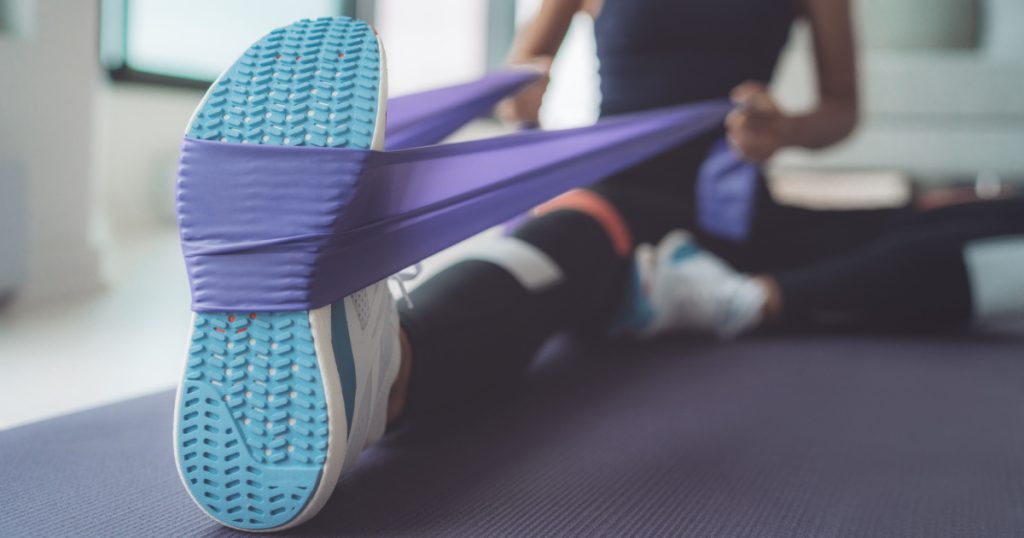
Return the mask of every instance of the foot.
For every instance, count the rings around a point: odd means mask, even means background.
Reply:
[[[710,334],[724,339],[733,338],[760,325],[767,292],[756,280],[732,269],[717,257],[701,249],[685,231],[674,231],[665,237],[657,246],[641,245],[636,250],[627,299],[615,327],[617,331],[648,337],[675,332]]]
[[[226,526],[249,531],[273,531],[293,527],[313,517],[326,503],[342,473],[352,467],[362,450],[382,436],[385,429],[389,394],[400,364],[399,328],[396,309],[386,282],[379,282],[328,306],[306,312],[196,312],[194,316],[185,371],[178,393],[173,447],[180,475],[190,495],[207,514]],[[302,21],[271,33],[253,47],[215,83],[199,107],[187,132],[189,137],[235,143],[382,148],[386,98],[384,57],[375,33],[366,23],[342,17]],[[281,189],[288,189],[288,178],[282,178]],[[307,72],[316,78],[294,76]]]

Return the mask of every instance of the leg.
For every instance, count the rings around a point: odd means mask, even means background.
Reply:
[[[769,301],[769,309],[776,310],[780,322],[790,325],[825,322],[842,322],[874,327],[942,330],[964,326],[970,321],[983,321],[982,302],[995,300],[980,295],[997,297],[1001,294],[991,289],[1003,287],[1007,292],[1019,291],[1022,278],[1009,267],[998,267],[1023,248],[1021,242],[1005,237],[1024,233],[1024,200],[1013,199],[944,208],[923,213],[888,236],[849,253],[803,267],[774,273],[770,278],[778,287],[777,301]]]
[[[656,241],[673,228],[688,225],[692,211],[691,189],[685,179],[693,176],[715,135],[704,139],[684,145],[592,187],[560,197],[540,209],[541,215],[526,223],[509,240],[513,246],[494,245],[494,250],[510,250],[518,254],[496,258],[491,251],[455,264],[421,285],[412,295],[414,309],[400,309],[407,354],[393,394],[392,416],[400,415],[407,406],[410,416],[427,415],[454,403],[501,392],[517,383],[541,344],[556,332],[605,330],[622,299],[633,241]],[[557,277],[550,283],[532,281],[520,274],[530,266],[552,266]]]
[[[540,346],[553,334],[567,330],[583,330],[602,325],[614,313],[631,245],[618,243],[603,223],[590,213],[574,209],[555,209],[527,222],[510,237],[499,240],[491,249],[450,266],[412,292],[413,309],[399,306],[410,357],[407,395],[399,382],[394,398],[396,402],[408,401],[409,416],[425,416],[460,401],[502,393],[515,385]],[[498,250],[505,250],[510,255],[494,256]],[[530,276],[534,274],[547,272],[547,277]]]
[[[750,239],[743,243],[726,242],[698,232],[696,236],[701,246],[721,257],[735,268],[748,273],[771,272],[803,266],[846,253],[875,241],[916,217],[916,211],[908,206],[894,208],[846,210],[819,210],[783,205],[775,201],[763,182],[755,203],[753,227]]]
[[[814,324],[838,324],[901,330],[946,330],[965,326],[968,322],[985,323],[1002,316],[1024,317],[1024,280],[1017,268],[1024,265],[1024,200],[1013,199],[946,208],[923,213],[893,228],[888,234],[846,252],[801,265],[783,257],[772,259],[768,250],[759,263],[784,267],[752,276],[735,271],[712,254],[701,250],[683,234],[673,233],[654,249],[642,245],[638,251],[636,268],[649,291],[633,299],[644,303],[654,316],[636,332],[649,335],[678,330],[715,333],[727,337],[749,330],[766,321],[776,321],[788,327],[801,328]]]
[[[623,309],[616,328],[640,336],[652,336],[666,331],[683,330],[729,338],[757,326],[763,319],[761,308],[775,281],[767,280],[755,282],[749,277],[737,272],[760,273],[803,266],[861,246],[878,237],[910,213],[909,208],[847,211],[820,211],[784,206],[776,203],[762,181],[756,194],[753,229],[749,239],[742,242],[719,238],[693,226],[690,233],[678,231],[663,239],[657,247],[642,244],[636,255],[632,280],[638,283]]]

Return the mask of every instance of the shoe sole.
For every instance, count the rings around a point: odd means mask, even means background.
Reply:
[[[191,497],[207,514],[224,525],[245,531],[274,531],[293,527],[313,517],[323,506],[337,483],[346,454],[348,432],[355,405],[353,390],[343,391],[342,380],[354,377],[356,364],[346,337],[332,350],[332,305],[307,312],[194,312],[185,368],[177,395],[174,430],[174,450],[179,473]],[[386,72],[383,50],[372,28],[362,21],[341,17],[305,20],[272,32],[255,44],[212,85],[189,124],[186,137],[235,143],[371,148],[382,149],[386,98]],[[351,328],[341,301],[333,325]]]

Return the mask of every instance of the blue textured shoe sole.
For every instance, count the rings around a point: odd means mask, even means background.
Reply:
[[[333,415],[327,404],[328,382],[316,351],[309,311],[268,313],[195,313],[185,373],[179,391],[175,425],[175,452],[181,476],[192,497],[211,517],[226,525],[243,530],[276,530],[294,525],[314,515],[304,511],[316,497],[335,485],[322,482],[329,453],[330,427],[346,427],[344,414]],[[212,87],[190,125],[187,137],[235,143],[371,148],[374,138],[381,81],[381,55],[375,33],[366,23],[341,17],[306,20],[275,30],[253,45]]]

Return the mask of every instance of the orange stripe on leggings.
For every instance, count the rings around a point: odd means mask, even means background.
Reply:
[[[599,195],[589,190],[577,189],[560,196],[536,208],[533,213],[537,216],[559,210],[571,210],[585,213],[597,221],[606,231],[616,253],[623,257],[629,256],[632,250],[633,244],[630,232],[624,220],[617,210],[605,199]]]

